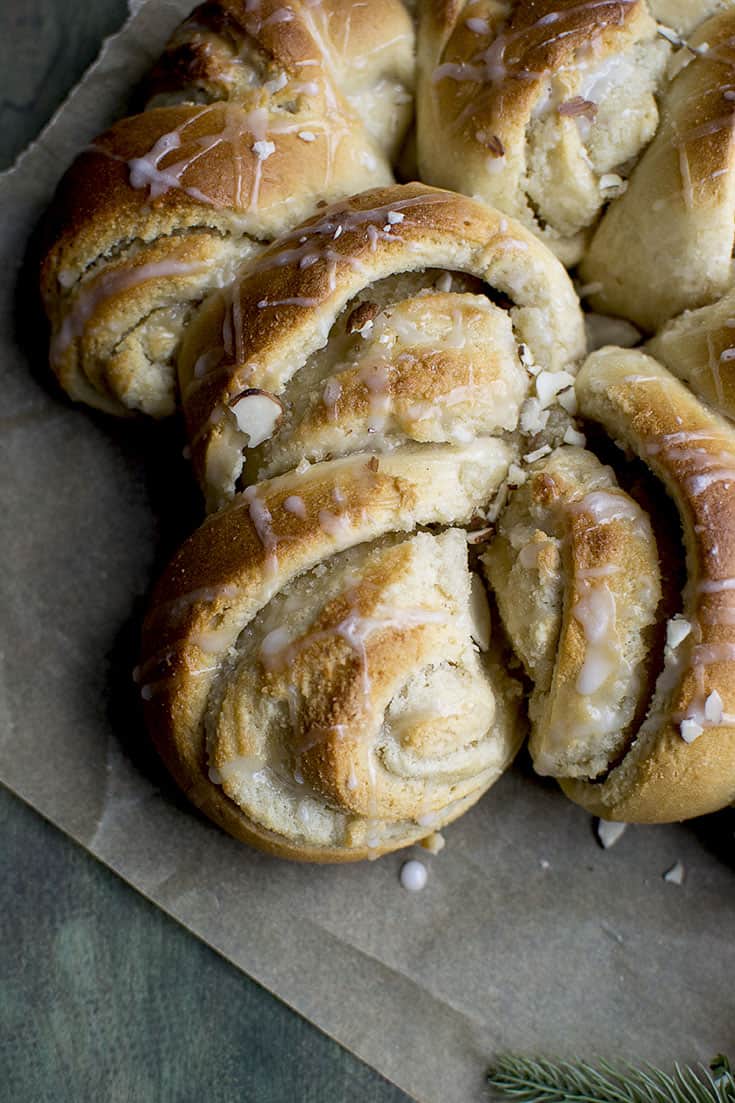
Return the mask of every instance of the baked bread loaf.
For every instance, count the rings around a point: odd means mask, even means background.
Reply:
[[[644,0],[574,3],[557,0],[468,1],[427,3],[418,7],[417,150],[420,177],[425,181],[482,198],[527,225],[569,265],[581,258],[588,234],[606,202],[620,192],[631,166],[657,130],[658,112],[655,94],[661,83],[670,50]]]
[[[580,268],[582,277],[594,290],[589,299],[594,309],[626,318],[651,333],[676,314],[717,300],[730,287],[735,225],[735,176],[733,171],[735,112],[735,8],[707,20],[689,37],[676,62],[683,66],[662,99],[662,125],[631,176],[627,191],[608,208]]]
[[[532,698],[532,752],[537,770],[557,776],[568,796],[604,819],[634,822],[667,822],[712,812],[735,800],[735,532],[731,518],[735,465],[735,431],[650,357],[638,351],[608,348],[591,355],[576,380],[582,415],[601,424],[612,439],[637,454],[661,482],[679,510],[686,554],[687,577],[681,611],[667,621],[665,649],[655,645],[661,583],[659,561],[649,522],[639,506],[612,483],[611,475],[586,453],[557,453],[537,466],[500,521],[500,537],[483,558],[510,636],[536,684]],[[534,589],[521,605],[523,589]]]
[[[291,472],[248,489],[207,521],[183,546],[157,587],[145,626],[140,678],[149,727],[166,764],[188,797],[231,834],[279,856],[316,861],[343,861],[376,856],[421,839],[466,810],[501,775],[523,738],[519,687],[506,674],[494,637],[483,587],[468,569],[466,534],[454,526],[468,523],[489,501],[505,477],[513,451],[502,441],[486,439],[463,445],[415,446],[379,457],[360,454],[313,465],[303,475]]]
[[[198,303],[215,287],[227,285],[239,263],[312,212],[318,203],[393,180],[391,166],[411,117],[414,47],[412,22],[400,0],[371,0],[369,7],[354,0],[290,0],[218,0],[200,5],[175,36],[148,84],[149,109],[114,125],[79,156],[62,180],[48,225],[41,287],[52,329],[51,364],[65,390],[75,399],[119,415],[138,410],[159,417],[172,413],[176,404],[174,361],[180,337]]]
[[[189,326],[180,356],[180,384],[194,465],[210,508],[218,508],[246,483],[290,469],[302,459],[312,462],[356,451],[384,452],[411,442],[450,443],[515,431],[532,382],[523,360],[568,386],[584,351],[582,316],[571,282],[560,263],[523,226],[475,201],[417,183],[368,192],[341,202],[278,240],[225,291],[212,297]]]

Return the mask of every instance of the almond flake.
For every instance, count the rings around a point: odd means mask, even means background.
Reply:
[[[578,431],[572,426],[568,426],[563,437],[563,442],[568,445],[582,448],[586,447],[586,438],[584,434]]]
[[[525,463],[531,464],[551,453],[552,450],[550,446],[546,444],[522,457]]]
[[[587,100],[580,96],[577,96],[560,104],[558,108],[559,115],[566,117],[585,117],[593,121],[598,113],[598,105],[592,101]]]
[[[680,725],[680,733],[682,738],[686,743],[691,744],[703,733],[704,729],[699,722],[692,718],[685,718]]]
[[[596,830],[597,837],[601,845],[605,849],[609,849],[617,843],[625,831],[628,825],[624,823],[608,821],[601,819],[597,821]]]
[[[680,860],[673,865],[663,874],[663,880],[670,884],[682,885],[685,879],[686,873],[685,868]]]
[[[545,409],[551,405],[559,392],[574,384],[574,377],[569,373],[565,371],[552,372],[547,370],[543,370],[536,376],[536,392],[542,408]]]
[[[666,632],[666,644],[667,648],[674,650],[688,637],[692,630],[692,624],[681,616],[676,616],[668,622]]]
[[[571,387],[559,393],[557,400],[559,405],[572,417],[576,416],[578,410],[578,406],[575,388]]]
[[[723,702],[718,690],[713,690],[705,701],[704,712],[706,720],[715,725],[721,724],[723,719]]]
[[[253,143],[252,150],[261,161],[263,161],[270,157],[276,150],[276,146],[274,142],[267,140],[259,140]]]

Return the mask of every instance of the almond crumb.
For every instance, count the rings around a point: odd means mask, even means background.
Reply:
[[[427,850],[430,854],[435,855],[445,848],[446,841],[442,834],[438,832],[434,832],[420,841],[421,847]]]
[[[686,873],[685,868],[680,860],[673,865],[663,874],[663,880],[670,884],[682,885],[685,879]]]
[[[558,108],[559,115],[566,117],[585,117],[593,121],[598,113],[598,105],[592,101],[585,99],[580,95],[560,104]]]

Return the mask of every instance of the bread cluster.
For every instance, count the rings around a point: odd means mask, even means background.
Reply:
[[[203,4],[178,28],[142,92],[143,111],[115,125],[79,156],[63,179],[48,225],[41,286],[51,326],[51,366],[70,396],[113,414],[181,415],[208,516],[181,548],[152,593],[137,676],[151,735],[174,778],[195,804],[231,834],[276,855],[319,862],[370,858],[423,839],[464,812],[501,776],[526,738],[536,772],[557,778],[567,796],[607,820],[661,822],[701,815],[735,801],[735,428],[735,297],[731,275],[735,224],[735,5],[727,0],[475,0],[409,4],[394,0],[219,0]]]

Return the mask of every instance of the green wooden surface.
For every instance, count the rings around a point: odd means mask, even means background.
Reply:
[[[0,1100],[15,1103],[147,1103],[153,1101],[236,1103],[399,1103],[409,1098],[300,1018],[154,907],[0,786]],[[104,35],[115,30],[126,16],[125,0],[1,0],[0,15],[0,167],[6,167],[46,121],[94,57]]]

